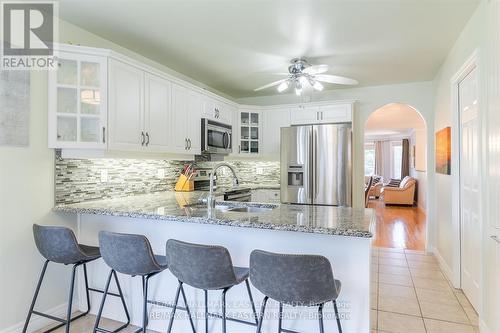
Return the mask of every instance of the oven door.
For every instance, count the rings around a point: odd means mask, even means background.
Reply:
[[[210,153],[219,154],[228,154],[232,152],[232,130],[230,125],[221,124],[216,122],[211,121],[207,119],[204,119],[204,127],[202,143],[203,143],[203,150]]]

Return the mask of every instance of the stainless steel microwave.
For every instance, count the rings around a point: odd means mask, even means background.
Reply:
[[[202,118],[201,123],[201,139],[202,151],[206,153],[226,155],[232,153],[232,126],[214,121],[206,118]]]

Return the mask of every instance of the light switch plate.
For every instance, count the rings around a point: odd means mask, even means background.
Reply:
[[[165,178],[165,169],[161,168],[162,169],[158,169],[157,172],[157,178],[161,179]]]
[[[101,170],[100,177],[101,182],[103,183],[108,182],[108,171],[106,170]]]

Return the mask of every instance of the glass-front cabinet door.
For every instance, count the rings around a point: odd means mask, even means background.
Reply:
[[[106,98],[107,88],[107,57],[65,52],[60,52],[57,69],[49,73],[49,148],[87,148],[102,149],[106,148],[107,102]]]
[[[241,110],[239,113],[239,145],[238,150],[239,154],[260,154],[261,128],[261,117],[260,112],[256,111],[251,111]]]

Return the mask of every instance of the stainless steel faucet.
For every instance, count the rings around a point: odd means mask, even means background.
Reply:
[[[220,167],[224,167],[224,166],[230,169],[233,175],[233,187],[235,187],[239,185],[239,181],[234,168],[229,164],[224,162],[223,162],[216,164],[211,171],[210,176],[210,188],[209,195],[207,199],[207,205],[209,213],[210,216],[214,209],[216,205],[216,200],[213,189],[214,185],[214,176],[216,172]]]

